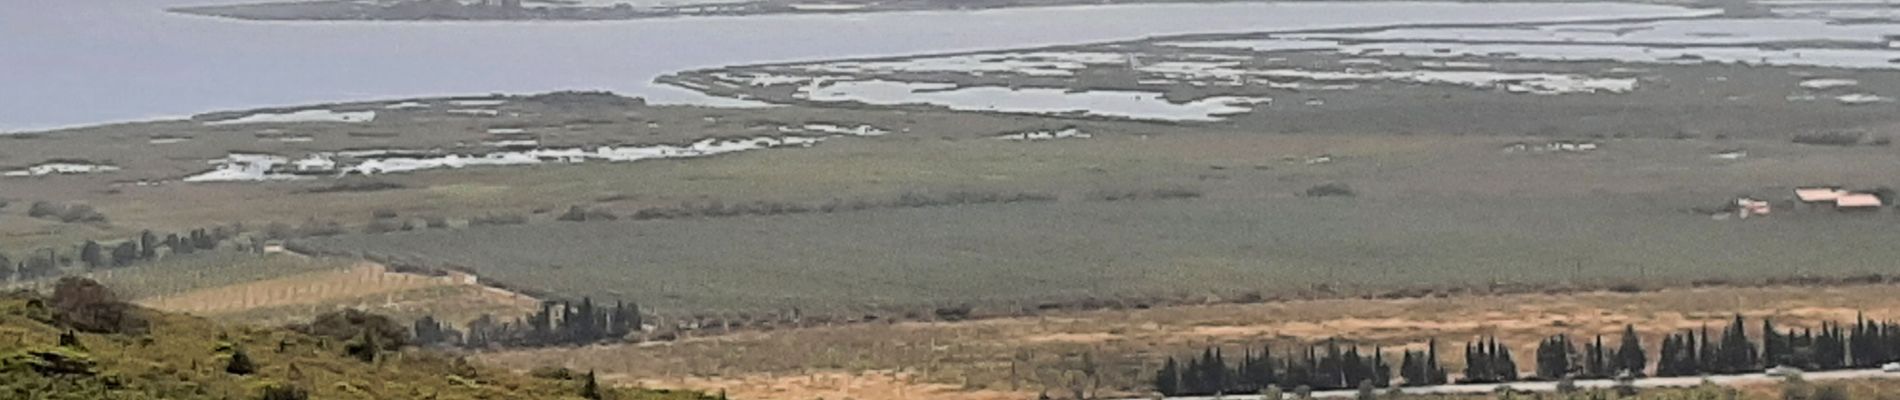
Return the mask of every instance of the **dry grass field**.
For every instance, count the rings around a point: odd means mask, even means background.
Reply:
[[[519,368],[550,363],[597,370],[648,386],[727,390],[738,398],[901,400],[927,393],[930,398],[977,399],[1020,399],[1043,390],[1066,393],[1066,386],[1046,384],[1061,370],[1088,354],[1104,367],[1110,390],[1137,395],[1162,358],[1195,354],[1208,345],[1235,351],[1272,344],[1278,352],[1331,338],[1345,338],[1389,349],[1418,348],[1434,337],[1453,368],[1463,363],[1457,350],[1467,339],[1490,334],[1515,346],[1513,352],[1528,357],[1538,339],[1555,334],[1616,338],[1625,324],[1635,324],[1652,353],[1663,334],[1707,325],[1717,330],[1738,312],[1753,321],[1772,317],[1778,326],[1818,326],[1821,321],[1850,321],[1859,313],[1875,319],[1900,318],[1900,299],[1890,295],[1896,286],[1884,285],[1681,289],[1631,294],[1601,293],[1558,295],[1457,296],[1399,300],[1330,300],[1082,312],[1052,312],[1037,316],[967,322],[871,324],[747,333],[689,339],[674,343],[517,351],[484,355],[486,361]]]
[[[538,308],[539,300],[444,277],[437,277],[391,272],[381,265],[370,263],[359,263],[348,268],[290,275],[271,279],[220,286],[138,299],[137,304],[156,309],[208,317],[221,320],[273,324],[300,322],[322,313],[348,308],[361,309],[406,320],[432,315],[448,321],[465,321],[489,313],[500,318],[515,318]]]

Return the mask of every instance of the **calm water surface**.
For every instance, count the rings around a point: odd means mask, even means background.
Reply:
[[[1069,7],[958,12],[922,12],[850,15],[730,17],[604,22],[252,22],[168,14],[163,7],[206,3],[186,0],[11,0],[0,12],[0,130],[20,130],[184,115],[212,110],[407,96],[531,92],[566,89],[604,89],[670,103],[711,101],[688,91],[650,84],[652,77],[679,70],[735,64],[990,49],[1128,39],[1159,35],[1399,24],[1577,20],[1681,15],[1692,11],[1677,7],[1613,3],[1505,4],[1405,2],[1189,4]]]

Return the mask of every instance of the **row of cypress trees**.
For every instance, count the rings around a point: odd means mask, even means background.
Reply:
[[[131,238],[109,245],[92,240],[85,241],[76,248],[42,248],[20,256],[17,260],[0,253],[0,282],[53,277],[58,274],[60,267],[78,265],[91,269],[123,267],[160,258],[160,248],[169,250],[171,254],[186,254],[217,249],[219,243],[234,238],[236,230],[218,227],[211,229],[192,229],[183,234],[167,234],[162,237],[151,231],[144,231],[137,237]]]
[[[1209,348],[1181,363],[1171,356],[1155,374],[1154,388],[1166,397],[1256,393],[1273,387],[1282,390],[1337,390],[1369,385],[1374,387],[1442,385],[1451,382],[1439,359],[1437,340],[1430,341],[1424,351],[1406,351],[1398,365],[1398,380],[1392,379],[1383,350],[1375,346],[1369,354],[1361,352],[1361,346],[1330,339],[1286,357],[1276,357],[1270,348],[1250,349],[1232,366],[1218,348]],[[1666,335],[1654,364],[1655,375],[1667,377],[1758,372],[1779,365],[1812,371],[1853,368],[1872,368],[1900,360],[1900,324],[1857,317],[1853,324],[1823,323],[1819,329],[1777,329],[1772,320],[1762,320],[1760,342],[1749,338],[1746,320],[1738,314],[1728,326],[1713,334],[1707,327]],[[1505,383],[1526,380],[1637,378],[1648,375],[1650,358],[1634,325],[1625,325],[1620,339],[1610,343],[1601,335],[1581,344],[1562,334],[1543,339],[1536,348],[1534,376],[1522,377],[1509,347],[1491,336],[1465,343],[1465,366],[1458,383]]]
[[[1168,396],[1257,393],[1270,388],[1289,390],[1302,387],[1313,390],[1333,390],[1357,387],[1363,383],[1385,388],[1392,383],[1392,367],[1387,361],[1382,348],[1375,347],[1368,353],[1362,351],[1362,346],[1329,340],[1321,344],[1305,347],[1291,356],[1277,358],[1270,347],[1262,347],[1258,353],[1248,349],[1236,365],[1229,365],[1223,352],[1216,348],[1206,348],[1200,356],[1187,358],[1185,364],[1170,357],[1157,373],[1154,383],[1158,391]],[[1400,369],[1404,373],[1443,376],[1443,369],[1436,366],[1436,343],[1425,353],[1407,352]]]
[[[1647,354],[1633,325],[1626,325],[1621,340],[1615,348],[1608,347],[1602,335],[1597,335],[1592,342],[1583,343],[1580,350],[1567,335],[1555,335],[1539,343],[1536,356],[1536,378],[1554,380],[1563,378],[1598,379],[1621,377],[1645,377]]]
[[[617,302],[611,307],[596,304],[589,298],[583,298],[579,303],[546,301],[541,310],[515,321],[499,321],[491,315],[484,315],[466,324],[466,332],[457,330],[432,316],[426,316],[415,321],[413,331],[417,344],[457,345],[470,347],[515,346],[529,347],[551,345],[586,344],[620,339],[641,330],[644,323],[639,306],[633,303]]]

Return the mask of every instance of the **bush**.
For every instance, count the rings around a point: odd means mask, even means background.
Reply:
[[[310,323],[292,326],[292,329],[307,334],[339,340],[361,339],[365,334],[374,337],[373,341],[377,350],[392,350],[400,348],[408,342],[408,327],[398,323],[386,316],[378,315],[354,309],[348,309],[326,313],[318,316]]]
[[[376,234],[400,231],[404,230],[404,224],[400,221],[389,219],[379,219],[371,222],[364,227],[364,233],[372,234]]]
[[[257,371],[257,367],[251,358],[241,349],[235,349],[225,368],[225,372],[235,375],[251,375]]]
[[[136,314],[134,306],[121,302],[111,290],[93,280],[76,277],[65,277],[56,282],[52,302],[55,320],[62,324],[84,332],[97,333],[144,333],[149,324]]]
[[[323,187],[303,190],[302,193],[316,194],[331,193],[369,192],[402,189],[407,187],[401,184],[378,181],[357,181],[355,182],[349,182],[339,183]]]
[[[470,220],[470,225],[478,226],[489,225],[515,225],[527,223],[527,217],[517,214],[488,214],[488,215],[476,217]]]
[[[107,220],[104,214],[97,211],[93,207],[86,205],[74,205],[66,208],[64,212],[60,214],[59,218],[62,222],[71,223],[103,223]]]
[[[264,388],[260,397],[261,400],[309,400],[309,395],[307,391],[297,386],[286,384],[273,384]]]
[[[616,220],[619,218],[608,211],[591,209],[580,206],[572,206],[567,211],[557,218],[558,221],[578,222],[593,221],[611,221]]]
[[[1816,387],[1811,396],[1812,400],[1849,400],[1849,396],[1846,389],[1842,386],[1838,384],[1828,384]]]
[[[30,205],[27,213],[29,217],[40,218],[45,218],[56,217],[63,214],[65,211],[64,207],[56,205],[52,203],[44,201],[36,201]]]
[[[1864,135],[1859,133],[1847,132],[1823,132],[1819,133],[1805,133],[1796,135],[1792,140],[1794,143],[1801,144],[1816,145],[1839,146],[1853,146],[1859,144],[1863,139]]]
[[[344,229],[341,224],[334,221],[319,221],[313,218],[306,221],[299,229],[302,236],[314,237],[339,235],[344,233]]]
[[[1351,197],[1356,195],[1356,192],[1344,183],[1332,182],[1318,185],[1309,188],[1305,191],[1305,195],[1309,197]]]
[[[576,379],[579,375],[569,369],[562,367],[545,366],[535,368],[529,371],[529,375],[536,378],[555,380],[571,380]]]

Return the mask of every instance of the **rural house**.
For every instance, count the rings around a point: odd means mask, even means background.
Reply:
[[[1835,201],[1835,207],[1840,210],[1863,211],[1876,211],[1882,208],[1884,204],[1880,197],[1869,193],[1847,193],[1838,197]]]

